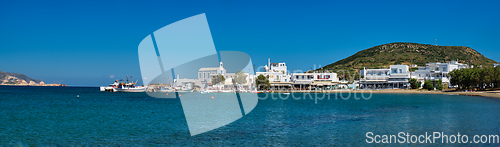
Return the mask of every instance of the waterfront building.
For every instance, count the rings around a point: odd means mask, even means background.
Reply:
[[[331,72],[319,73],[294,73],[290,74],[287,69],[286,62],[278,63],[271,63],[269,58],[268,61],[268,65],[264,66],[264,72],[256,72],[256,75],[252,78],[254,78],[260,75],[263,75],[267,77],[271,86],[270,89],[273,90],[314,90],[327,89],[331,89],[339,83],[339,80],[336,73]]]
[[[265,65],[264,67],[264,71],[262,72],[256,72],[257,77],[259,75],[269,76],[268,77],[269,81],[272,82],[290,82],[290,76],[285,62],[279,63],[272,63],[271,64],[270,59],[268,59],[268,65]]]
[[[466,64],[459,63],[455,61],[450,61],[452,62],[444,63],[438,63],[440,62],[434,63],[428,63],[427,62],[426,67],[419,67],[419,69],[411,73],[411,78],[413,78],[420,82],[424,83],[424,81],[429,80],[433,81],[441,79],[443,84],[447,84],[449,87],[450,79],[448,78],[448,74],[452,71],[457,69],[468,68],[470,67]]]
[[[292,87],[295,90],[328,90],[333,89],[339,82],[340,84],[339,78],[338,78],[336,73],[331,73],[327,72],[325,73],[294,73],[291,75]]]
[[[390,69],[366,69],[366,68],[360,71],[360,74],[364,77],[360,80],[361,88],[379,89],[392,88],[405,88],[409,86],[409,82],[410,76],[409,67],[406,65],[390,65]]]
[[[268,59],[268,65],[264,65],[264,71],[262,72],[256,72],[256,74],[254,78],[260,75],[266,76],[268,79],[270,83],[271,87],[271,89],[290,89],[291,83],[290,79],[290,75],[287,69],[286,63],[285,62],[279,63],[271,63],[270,59]]]

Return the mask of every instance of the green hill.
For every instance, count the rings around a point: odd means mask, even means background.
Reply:
[[[335,71],[359,71],[357,70],[364,67],[369,68],[387,68],[391,65],[400,64],[410,65],[411,62],[419,66],[425,66],[426,63],[435,62],[442,62],[457,61],[461,63],[469,64],[470,63],[475,66],[479,66],[482,65],[483,67],[492,66],[496,62],[493,60],[486,57],[470,47],[460,46],[438,46],[425,44],[409,43],[390,43],[373,47],[360,51],[353,55],[341,60],[318,69],[316,71],[324,70]]]

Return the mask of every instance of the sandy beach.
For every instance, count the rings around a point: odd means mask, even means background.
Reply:
[[[436,91],[418,90],[372,90],[373,93],[398,93],[417,94],[437,94],[460,95],[475,96],[492,97],[496,98],[500,98],[500,90],[492,91],[477,91],[473,92],[447,91]],[[368,91],[351,91],[353,92],[360,93],[364,93]]]
[[[442,91],[437,91],[431,90],[433,91],[421,90],[411,90],[395,89],[392,89],[388,90],[341,90],[321,91],[315,91],[322,93],[322,92],[329,93],[367,93],[372,92],[372,93],[401,94],[439,94],[456,95],[477,96],[487,97],[500,98],[500,90],[490,91],[477,91],[473,92],[453,91],[448,91],[444,90]],[[296,91],[293,93],[310,92],[316,92],[314,91]],[[282,91],[285,92],[289,92],[287,91]],[[274,91],[277,92],[279,91]]]

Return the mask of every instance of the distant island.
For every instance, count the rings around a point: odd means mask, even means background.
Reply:
[[[4,85],[23,86],[66,86],[68,85],[60,84],[47,84],[41,80],[39,79],[33,79],[23,74],[19,73],[13,73],[0,71],[0,85]]]

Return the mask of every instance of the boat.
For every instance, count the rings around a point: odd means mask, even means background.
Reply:
[[[129,76],[127,76],[127,83],[121,82],[123,83],[118,83],[116,80],[113,87],[113,92],[145,92],[147,89],[147,87],[143,86],[136,86],[138,79],[135,83],[129,82]]]
[[[195,90],[193,89],[188,90],[190,89],[186,90],[175,90],[175,92],[193,92]]]
[[[180,85],[176,87],[175,88],[175,92],[192,92],[196,89],[191,88],[193,87],[191,83],[187,83],[184,85]]]
[[[227,93],[234,92],[236,91],[232,90],[220,90],[219,92]]]
[[[169,87],[160,86],[159,88],[155,88],[153,92],[175,92],[175,89],[173,89]]]
[[[160,89],[155,92],[175,92],[175,90],[169,89]]]
[[[291,94],[289,93],[283,93],[281,94],[287,95]]]
[[[117,88],[113,88],[113,91],[116,92],[144,92],[146,91],[146,87],[141,86],[137,87],[134,85],[129,85],[125,84],[122,86]]]

